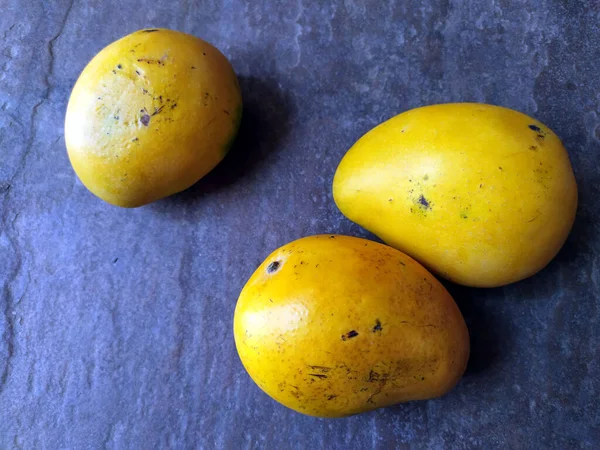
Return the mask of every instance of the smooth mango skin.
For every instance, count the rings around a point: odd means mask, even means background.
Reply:
[[[475,287],[493,287],[512,283],[535,274],[549,263],[563,245],[573,224],[577,207],[577,186],[568,155],[559,138],[545,125],[521,113],[497,106],[464,103],[429,106],[405,112],[381,124],[362,137],[344,156],[335,174],[333,185],[334,200],[342,213],[392,246],[408,254],[436,273],[454,282]]]
[[[441,396],[455,386],[465,370],[469,354],[469,336],[462,315],[448,292],[424,267],[406,255],[388,246],[359,238],[335,235],[319,235],[294,241],[273,252],[254,273],[241,292],[234,315],[234,337],[241,361],[251,377],[268,395],[289,408],[308,415],[324,417],[340,417],[398,403]]]
[[[65,124],[65,139],[69,157],[75,171],[85,186],[93,193],[109,203],[124,207],[138,207],[186,189],[210,171],[221,161],[235,137],[241,120],[242,100],[238,81],[228,60],[212,45],[191,35],[166,29],[148,29],[133,33],[109,45],[96,55],[83,71],[73,89],[67,109]]]

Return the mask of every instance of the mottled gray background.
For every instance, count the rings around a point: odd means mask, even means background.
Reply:
[[[427,0],[315,2],[253,1],[0,0],[0,449],[296,448],[301,449],[424,448],[598,448],[600,444],[600,310],[600,237],[597,219],[600,213],[600,2],[596,0]],[[562,137],[570,153],[580,188],[580,207],[575,228],[562,252],[546,270],[529,280],[500,289],[474,290],[449,286],[469,323],[473,352],[467,374],[456,389],[443,399],[413,403],[339,420],[321,420],[298,415],[273,402],[250,381],[237,357],[232,336],[232,317],[238,293],[257,265],[276,247],[304,235],[328,232],[367,236],[365,232],[342,217],[332,201],[330,186],[336,165],[351,143],[379,122],[411,107],[446,101],[481,101],[512,107],[541,119]],[[128,211],[110,206],[88,194],[69,166],[63,139],[64,114],[70,90],[87,61],[104,46],[125,34],[147,26],[175,28],[198,35],[216,44],[231,60],[242,82],[246,113],[237,145],[218,169],[188,191],[146,207]]]

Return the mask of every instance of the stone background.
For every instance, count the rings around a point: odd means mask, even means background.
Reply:
[[[600,309],[600,236],[597,218],[600,213],[600,2],[596,0],[540,0],[263,1],[0,0],[0,361],[0,449],[305,448],[355,449],[600,448]],[[238,293],[257,265],[276,247],[307,234],[334,233],[369,236],[339,213],[332,200],[330,186],[338,161],[355,140],[379,122],[411,107],[447,101],[481,101],[518,109],[543,121],[562,137],[569,151],[580,186],[580,207],[575,227],[563,251],[545,271],[530,279],[501,289],[477,290],[449,286],[470,327],[473,351],[467,374],[456,389],[442,399],[407,404],[340,420],[322,420],[295,414],[267,398],[249,379],[238,360],[232,337],[232,316]],[[212,173],[185,193],[130,211],[109,206],[87,192],[70,167],[63,140],[63,120],[69,93],[83,67],[102,47],[122,36],[144,27],[170,27],[194,34],[215,43],[231,60],[241,80],[246,107],[241,134],[229,157]]]

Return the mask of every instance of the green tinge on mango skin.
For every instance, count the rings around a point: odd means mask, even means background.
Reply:
[[[232,118],[233,128],[232,134],[230,138],[226,143],[223,148],[223,158],[227,155],[231,149],[238,135],[241,124],[243,113],[243,105],[239,105],[232,114]]]

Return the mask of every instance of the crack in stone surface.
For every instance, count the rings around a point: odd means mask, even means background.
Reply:
[[[9,232],[7,208],[6,207],[11,190],[7,188],[2,203],[4,213],[2,217],[3,227],[14,253],[15,267],[5,281],[3,296],[2,312],[6,325],[2,338],[5,342],[7,350],[5,360],[0,375],[0,395],[3,391],[7,383],[15,350],[15,328],[14,305],[20,301],[15,298],[10,286],[17,278],[21,270],[22,264],[22,257],[18,246],[16,233],[13,228],[18,214],[10,221],[14,233]],[[7,185],[12,187],[19,175],[25,171],[27,160],[32,150],[36,135],[36,124],[39,109],[48,98],[51,91],[50,79],[53,72],[55,58],[54,51],[54,45],[56,41],[62,34],[67,23],[75,1],[71,0],[68,6],[58,31],[48,42],[49,63],[44,79],[45,91],[38,102],[33,106],[30,118],[29,137],[18,167],[8,181]],[[7,35],[17,25],[13,24],[4,34]]]

